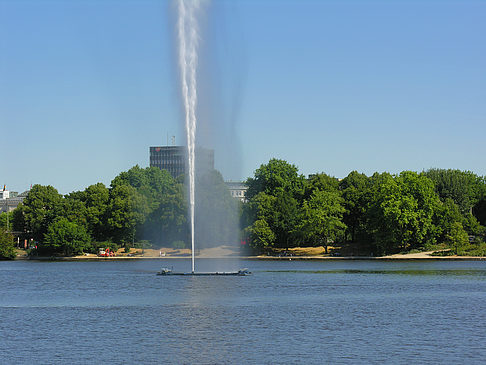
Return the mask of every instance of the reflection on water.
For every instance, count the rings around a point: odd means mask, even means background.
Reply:
[[[435,276],[439,275],[462,276],[486,276],[486,270],[475,269],[471,270],[466,269],[456,270],[417,270],[419,269],[411,270],[375,270],[341,269],[335,270],[268,270],[265,272],[272,272],[300,274],[356,274],[401,275],[417,275],[421,276],[430,275]]]
[[[176,271],[188,271],[188,260],[151,260],[123,262],[0,262],[0,280],[2,292],[0,298],[1,334],[0,351],[8,364],[55,363],[154,363],[223,363],[391,363],[482,363],[485,357],[486,332],[484,328],[484,314],[486,310],[486,262],[446,262],[442,261],[412,262],[340,261],[336,262],[308,261],[233,261],[203,260],[198,264],[202,270],[249,267],[254,275],[243,277],[163,277],[154,275],[163,266],[173,266]]]

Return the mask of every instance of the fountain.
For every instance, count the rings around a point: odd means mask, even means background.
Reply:
[[[196,132],[197,120],[196,112],[197,104],[197,72],[198,56],[199,34],[198,13],[201,7],[201,0],[177,0],[178,5],[177,34],[179,48],[178,51],[178,63],[180,68],[182,97],[185,114],[185,125],[187,144],[188,167],[189,203],[189,214],[191,238],[191,257],[192,267],[191,272],[186,273],[182,272],[174,272],[170,269],[164,268],[156,274],[161,275],[234,275],[243,276],[251,273],[246,269],[235,271],[207,272],[195,272],[195,171]]]

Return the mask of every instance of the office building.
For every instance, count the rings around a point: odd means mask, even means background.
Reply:
[[[159,147],[150,147],[150,167],[157,167],[161,169],[166,170],[175,178],[181,175],[187,174],[187,148],[184,146],[161,146]],[[196,169],[199,171],[210,171],[214,169],[214,149],[196,148]]]

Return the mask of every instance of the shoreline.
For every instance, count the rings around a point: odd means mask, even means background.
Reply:
[[[290,255],[281,256],[276,254],[274,256],[264,255],[241,255],[239,249],[231,246],[220,246],[198,250],[195,257],[199,260],[204,259],[214,259],[268,261],[346,261],[427,261],[441,261],[445,260],[454,261],[486,261],[486,257],[482,256],[431,256],[435,251],[427,251],[415,253],[387,255],[388,256],[337,256],[325,255],[322,250],[316,249],[309,249],[294,253]],[[146,250],[136,249],[128,253],[120,249],[115,256],[109,257],[101,257],[95,254],[87,254],[76,256],[27,256],[25,252],[18,251],[18,254],[15,260],[54,261],[109,261],[140,260],[191,260],[191,253],[190,249],[182,249],[178,250],[167,248],[160,249],[144,249]]]
[[[408,257],[411,255],[395,255],[391,256],[376,257],[358,256],[341,257],[319,256],[300,256],[284,257],[262,256],[195,256],[199,260],[209,259],[228,260],[242,260],[265,261],[445,261],[486,261],[486,257],[466,256],[437,256],[415,257]],[[129,257],[125,256],[108,257],[88,256],[60,257],[28,257],[17,257],[13,260],[25,261],[29,260],[36,261],[116,261],[145,260],[189,260],[192,258],[185,256],[168,256],[164,257],[142,256],[133,256]]]

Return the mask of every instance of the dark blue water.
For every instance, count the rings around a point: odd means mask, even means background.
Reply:
[[[120,364],[221,364],[420,363],[485,363],[486,356],[486,261],[455,262],[432,261],[390,262],[368,261],[249,261],[226,263],[215,260],[202,260],[197,263],[199,270],[225,270],[248,266],[254,274],[246,277],[163,277],[154,275],[162,266],[174,266],[174,270],[186,271],[191,268],[188,260],[151,260],[146,261],[78,262],[0,262],[0,364],[76,364],[97,363]]]

